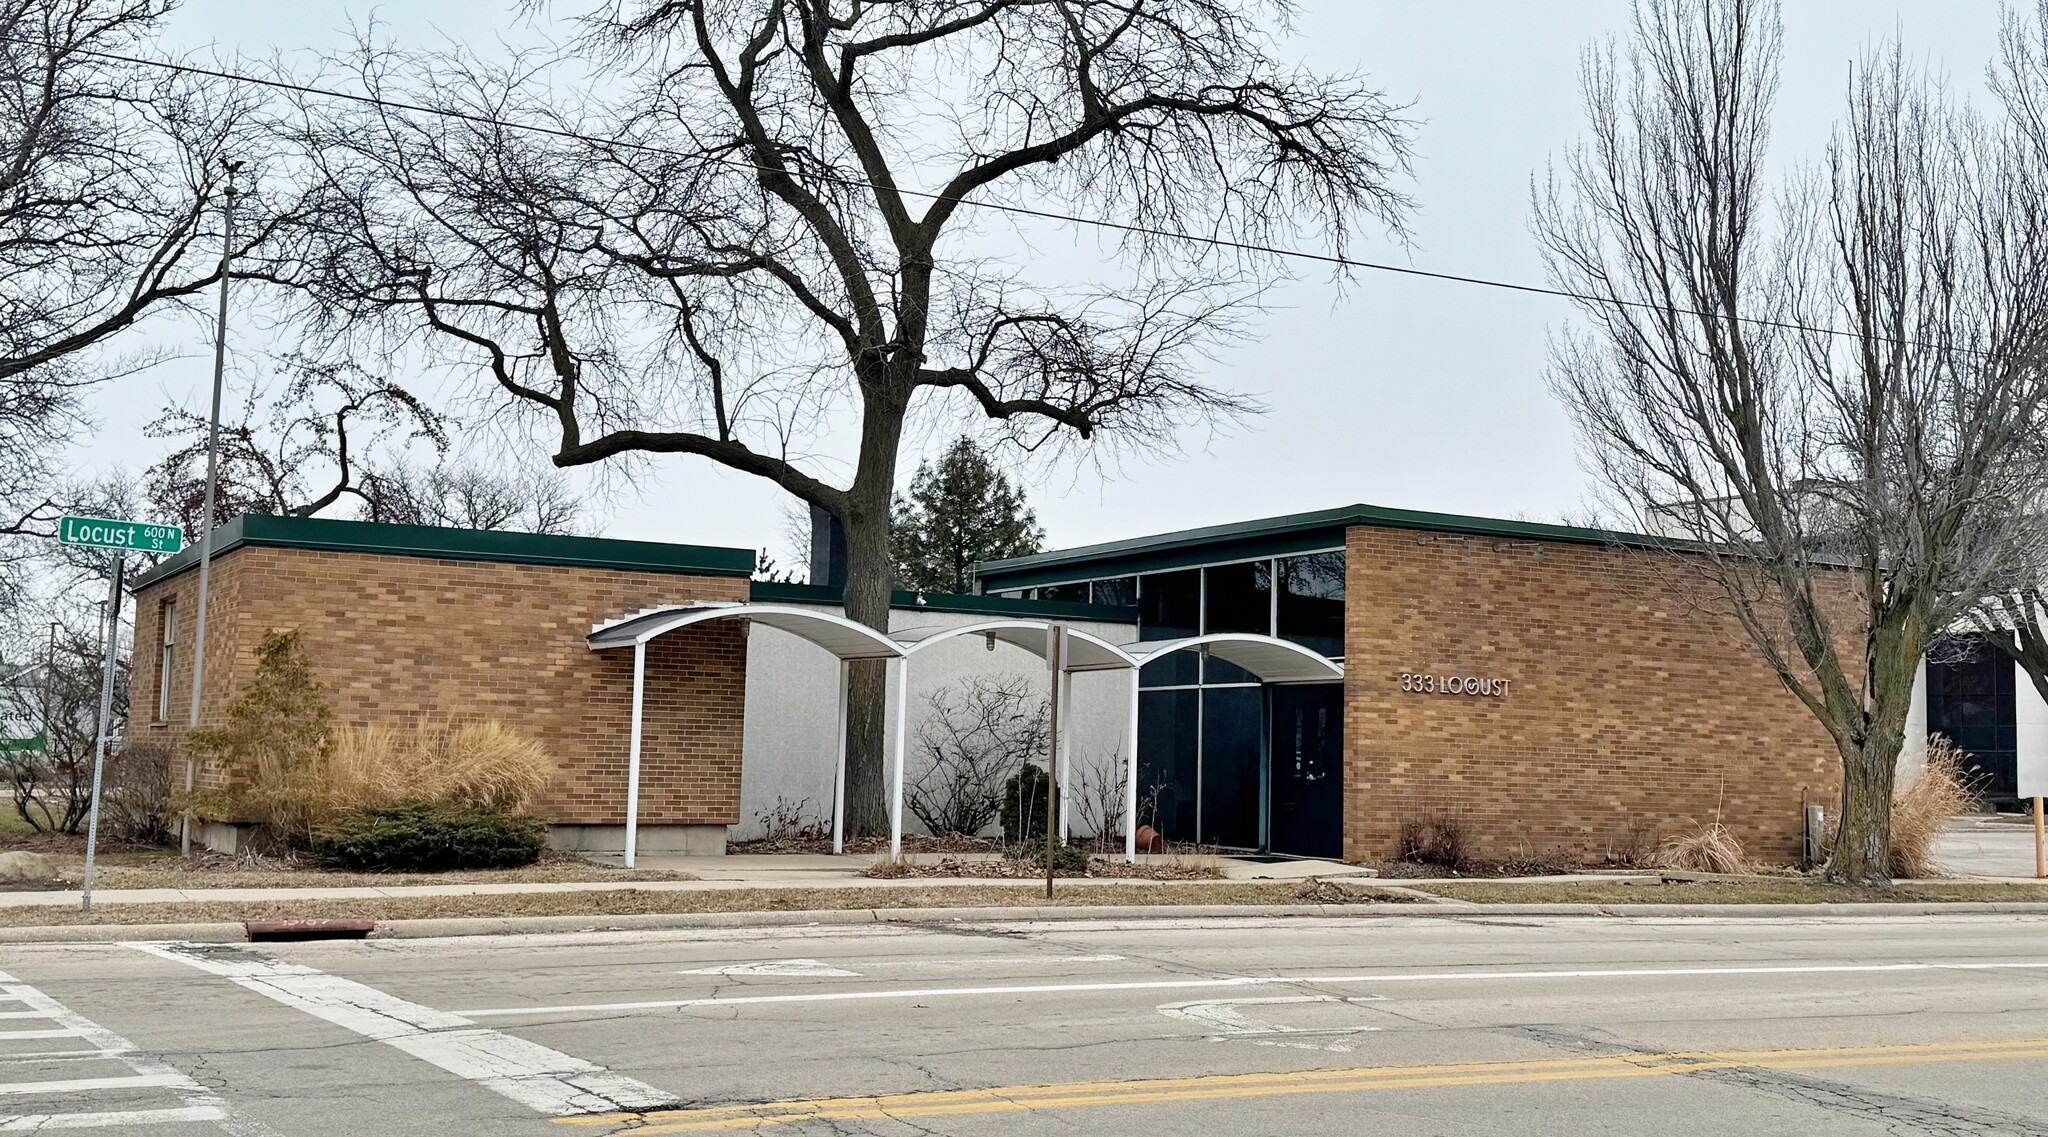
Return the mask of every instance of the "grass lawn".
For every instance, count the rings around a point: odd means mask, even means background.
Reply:
[[[870,887],[619,891],[349,900],[318,900],[104,905],[87,917],[72,908],[0,908],[0,926],[225,922],[292,919],[395,919],[573,915],[597,917],[658,913],[1038,906],[1046,903],[1042,886],[976,884],[878,888]],[[1290,882],[1227,882],[1221,883],[1093,884],[1057,890],[1055,906],[1092,907],[1122,905],[1273,905],[1298,903],[1299,884]],[[1409,898],[1370,894],[1362,890],[1347,890],[1347,903],[1401,903]]]
[[[1876,890],[1822,884],[1802,878],[1788,878],[1781,881],[1714,881],[1632,884],[1611,882],[1543,882],[1521,883],[1501,881],[1435,882],[1411,886],[1429,894],[1484,904],[1517,903],[1660,904],[1788,904],[1894,902],[2048,902],[2048,883],[1917,882]]]

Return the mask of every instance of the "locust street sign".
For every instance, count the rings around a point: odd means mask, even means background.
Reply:
[[[183,545],[183,532],[180,527],[171,525],[155,525],[132,521],[64,516],[59,521],[58,538],[62,543],[127,551],[166,554],[179,552]]]

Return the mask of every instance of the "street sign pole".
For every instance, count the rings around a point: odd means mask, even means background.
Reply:
[[[101,693],[96,727],[82,903],[82,912],[90,914],[94,879],[98,822],[100,816],[104,761],[110,725],[120,613],[122,602],[126,553],[116,550],[113,554],[112,584],[106,609],[107,616]]]

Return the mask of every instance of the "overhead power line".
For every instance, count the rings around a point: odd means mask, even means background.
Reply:
[[[1855,332],[1753,316],[1729,316],[1699,310],[1526,283],[1426,269],[1208,235],[1203,235],[1009,204],[896,187],[894,193],[935,202],[942,201],[1010,215],[1083,226],[1130,236],[1191,243],[1224,250],[1259,253],[1288,259],[1562,299],[1589,304],[1717,320],[1726,319],[1753,326],[1836,337],[1855,337]],[[764,173],[785,173],[741,158],[692,154],[657,145],[591,135],[559,127],[519,122],[451,108],[433,106],[175,61],[71,47],[70,54],[253,85],[312,96],[458,120],[475,124],[679,159],[690,159]],[[870,179],[813,171],[809,176],[851,188],[876,190]],[[28,38],[0,35],[0,41],[55,51],[55,45]],[[1905,346],[1926,347],[1919,343],[1896,341]]]

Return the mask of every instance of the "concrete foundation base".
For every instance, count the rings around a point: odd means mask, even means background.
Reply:
[[[728,827],[723,825],[641,825],[637,832],[637,848],[639,852],[696,856],[722,856],[725,852]],[[612,853],[623,852],[625,841],[624,825],[558,825],[550,827],[549,842],[551,848],[573,852]]]
[[[209,851],[233,855],[248,851],[256,826],[232,823],[212,822],[198,822],[193,832],[194,842]]]

